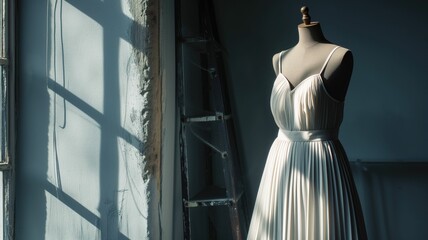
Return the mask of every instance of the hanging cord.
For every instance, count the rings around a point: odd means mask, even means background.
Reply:
[[[53,23],[54,21],[53,30],[53,57],[54,79],[55,83],[57,79],[57,42],[56,38],[57,34],[57,9],[59,6],[59,36],[60,40],[59,46],[60,44],[61,60],[61,65],[62,75],[61,73],[62,81],[62,87],[65,88],[66,80],[65,66],[64,57],[65,53],[64,48],[63,25],[63,0],[60,0],[60,2],[58,5],[58,0],[55,0],[54,6],[53,17]],[[66,101],[63,97],[63,123],[59,127],[63,129],[66,127]],[[55,116],[57,111],[56,108],[56,98],[58,94],[54,93],[54,112]]]
[[[63,26],[63,0],[61,0],[60,5],[60,39],[61,49],[61,53],[62,59],[61,57],[62,71],[62,76],[63,88],[66,88],[66,75],[65,62],[64,60],[65,56],[64,45]],[[65,98],[63,98],[63,122],[62,126],[58,126],[63,129],[66,127],[67,114],[66,116],[67,110],[67,104]]]
[[[54,4],[53,13],[50,17],[49,13],[50,11],[49,7],[50,5],[50,0],[47,0],[47,17],[48,21],[46,23],[48,30],[49,28],[49,19],[53,20],[52,46],[53,52],[53,64],[54,72],[53,81],[57,81],[57,45],[56,41],[57,29],[57,13],[59,7],[60,34],[61,56],[62,61],[61,65],[62,71],[62,83],[65,88],[65,73],[64,52],[63,29],[63,0],[61,0],[58,4],[58,0],[55,0]],[[60,170],[59,158],[58,141],[57,130],[57,94],[54,89],[53,96],[53,137],[52,141],[53,147],[53,158],[55,161],[54,173],[56,181],[56,196],[58,199],[62,189],[61,175]],[[48,66],[49,51],[50,47],[48,37],[46,40],[46,76],[49,81],[49,71]],[[63,123],[60,125],[58,127],[64,129],[66,125],[66,102],[63,97]]]
[[[119,144],[123,139],[118,142],[119,151],[122,157],[122,162],[123,162],[126,174],[126,183],[130,188],[127,190],[122,190],[122,196],[126,193],[124,192],[130,190],[131,197],[138,212],[141,217],[147,220],[147,216],[143,212],[140,205],[139,206],[138,200],[143,199],[143,193],[139,190],[138,185],[131,175],[130,167],[128,163],[128,153],[129,153],[126,149],[125,144]],[[121,125],[122,128],[126,129],[127,124],[128,108],[128,102],[129,90],[132,86],[129,85],[130,80],[131,66],[132,62],[130,57],[127,62],[126,67],[128,73],[126,79],[125,93],[123,94],[125,98],[123,102],[125,103],[123,117]],[[119,212],[121,212],[123,208],[123,202],[125,198],[123,196],[120,203]],[[141,154],[142,149],[136,149]]]
[[[227,151],[222,151],[199,135],[193,130],[191,125],[189,125],[189,129],[192,134],[202,142],[221,155],[221,156],[224,160],[228,155]]]

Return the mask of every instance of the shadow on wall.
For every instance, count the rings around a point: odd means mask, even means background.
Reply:
[[[418,240],[426,239],[428,232],[426,225],[428,221],[428,209],[426,205],[428,201],[428,192],[425,187],[428,185],[428,178],[427,174],[428,168],[428,163],[361,163],[355,162],[351,164],[363,208],[366,224],[369,239],[390,240],[402,240],[411,239]]]
[[[103,240],[115,236],[119,239],[129,239],[119,231],[120,212],[118,208],[119,160],[118,138],[122,139],[143,153],[144,143],[122,127],[120,122],[119,53],[119,40],[124,40],[137,49],[142,45],[134,46],[127,31],[134,22],[122,13],[120,1],[89,1],[71,0],[67,2],[91,18],[103,27],[102,45],[103,61],[99,63],[103,70],[103,109],[102,113],[65,88],[66,76],[64,57],[61,66],[55,58],[58,54],[50,50],[62,51],[61,55],[64,56],[62,22],[63,0],[47,1],[43,4],[32,1],[20,1],[18,7],[21,25],[19,43],[20,48],[18,62],[20,83],[18,87],[19,107],[16,176],[16,221],[15,225],[16,239],[46,239],[47,216],[58,214],[61,219],[61,213],[52,213],[47,203],[47,196],[54,198],[98,229]],[[99,176],[99,195],[98,213],[93,212],[63,190],[61,180],[69,184],[74,184],[71,179],[61,179],[56,139],[56,128],[63,128],[67,127],[66,104],[71,104],[98,124],[101,133],[99,151]],[[54,155],[52,161],[56,161],[56,184],[51,183],[52,179],[48,179],[48,160],[53,150]],[[64,107],[63,120],[60,127],[57,121],[56,98],[63,99]],[[51,79],[48,72],[51,68],[55,71],[62,72],[62,82]],[[82,189],[82,194],[92,194],[86,189]],[[58,37],[62,46],[55,46]],[[53,145],[53,149],[48,149],[48,145]],[[56,229],[60,234],[62,229]],[[53,91],[50,96],[48,90]],[[140,29],[141,34],[145,31]]]
[[[33,34],[30,38],[35,48],[22,44],[23,31],[29,32],[28,26],[22,26],[18,35],[20,49],[17,63],[18,68],[18,95],[19,99],[18,106],[19,110],[18,118],[17,141],[16,182],[15,235],[17,239],[27,239],[30,235],[34,240],[45,239],[46,205],[45,186],[47,175],[49,117],[50,101],[46,81],[47,77],[44,70],[48,68],[46,47],[47,35],[48,31],[45,25],[38,28],[38,34]],[[38,18],[40,22],[46,23],[47,17],[50,13],[46,13],[46,9],[51,9],[49,5],[32,3],[25,6],[29,8],[22,9],[22,1],[18,3],[18,12],[22,13],[21,17],[27,15],[25,9],[30,9],[34,13],[34,17]],[[23,52],[29,53],[26,58],[21,56]],[[24,63],[31,60],[31,66]],[[28,204],[29,200],[33,204]]]

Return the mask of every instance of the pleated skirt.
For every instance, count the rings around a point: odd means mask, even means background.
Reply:
[[[358,196],[351,172],[346,154],[341,144],[338,140],[295,142],[283,140],[277,138],[272,145],[267,160],[257,195],[247,239],[300,240],[346,240],[367,239],[364,221]]]

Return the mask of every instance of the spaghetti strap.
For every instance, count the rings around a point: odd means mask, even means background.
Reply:
[[[325,69],[325,68],[327,65],[331,57],[335,51],[335,50],[339,48],[341,46],[336,46],[330,53],[326,59],[324,63],[322,68],[321,69],[321,70],[319,74],[321,75]]]
[[[278,69],[279,72],[277,72],[282,74],[282,58],[283,54],[289,51],[289,49],[285,50],[284,50],[279,53]]]
[[[282,55],[284,52],[285,51],[281,51],[279,57],[278,66],[278,70],[279,72],[277,73],[282,73],[282,64],[281,63]]]

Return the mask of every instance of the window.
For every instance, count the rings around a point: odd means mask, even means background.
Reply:
[[[14,79],[14,37],[13,32],[14,26],[13,17],[14,1],[4,0],[0,0],[0,79],[1,83],[0,90],[0,103],[1,107],[0,122],[0,203],[2,207],[0,210],[0,240],[6,240],[13,239],[13,167],[13,152],[14,126],[14,88],[15,84]]]

